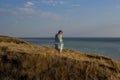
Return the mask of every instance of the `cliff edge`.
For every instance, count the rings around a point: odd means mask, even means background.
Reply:
[[[0,36],[0,80],[120,80],[120,62],[114,60],[108,57],[102,56],[103,55],[88,54],[67,49],[64,49],[62,53],[60,53],[52,47],[44,46],[39,46],[29,42],[13,37],[4,36]]]

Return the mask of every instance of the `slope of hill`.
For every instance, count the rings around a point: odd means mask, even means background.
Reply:
[[[21,40],[13,37],[1,36],[0,37],[0,80],[120,80],[120,64],[119,62],[107,57],[101,56],[102,55],[89,54],[78,52],[66,49],[64,49],[62,53],[60,53],[52,47],[43,46],[39,46],[32,43]]]

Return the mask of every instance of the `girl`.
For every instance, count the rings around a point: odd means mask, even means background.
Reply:
[[[62,35],[63,33],[60,29],[57,34],[55,36],[55,48],[61,53],[64,45],[63,42]]]

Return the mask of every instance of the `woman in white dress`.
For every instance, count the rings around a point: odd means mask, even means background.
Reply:
[[[63,33],[60,29],[57,34],[55,36],[55,48],[61,53],[63,49],[64,46],[62,36]]]

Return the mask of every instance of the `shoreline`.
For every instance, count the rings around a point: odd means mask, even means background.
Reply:
[[[112,39],[109,41],[109,39],[104,40],[104,38],[101,42],[101,39],[97,41],[92,39],[91,40],[87,39],[76,39],[72,38],[74,39],[64,39],[65,47],[66,48],[71,49],[75,51],[84,52],[84,53],[93,54],[93,53],[95,54],[108,56],[115,59],[115,60],[119,60],[120,61],[119,55],[120,51],[119,49],[120,45],[118,44],[120,44],[120,40]],[[37,45],[48,46],[54,46],[54,43],[53,39],[49,38],[51,39],[47,38],[34,38],[26,39],[27,38],[23,39],[23,40],[31,42]]]
[[[100,55],[91,54],[83,53],[67,49],[63,49],[63,52],[59,54],[59,52],[55,49],[52,47],[35,45],[35,44],[16,38],[10,37],[1,37],[0,35],[0,73],[4,73],[0,75],[0,76],[2,80],[6,80],[8,78],[12,80],[19,80],[17,79],[23,80],[21,79],[29,80],[33,79],[34,80],[38,79],[45,80],[54,80],[52,79],[59,80],[57,79],[64,80],[72,79],[75,80],[89,80],[87,79],[96,80],[100,80],[98,79],[105,80],[119,80],[120,78],[120,62],[112,59],[112,58],[107,57]]]

